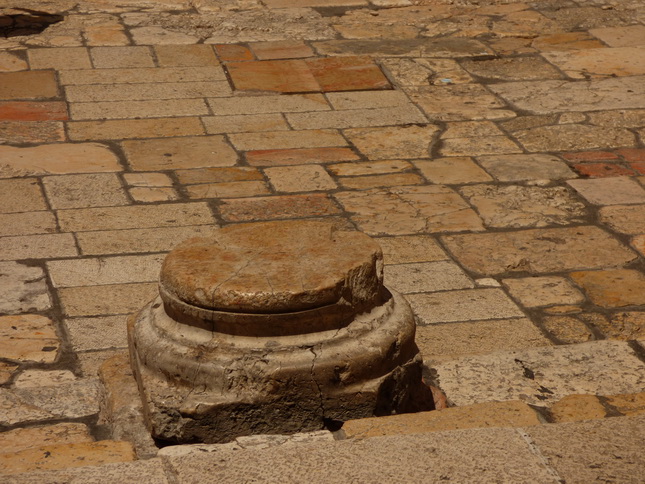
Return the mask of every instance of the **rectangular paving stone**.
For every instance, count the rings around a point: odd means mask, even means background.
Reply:
[[[59,424],[26,428],[20,428],[5,432],[0,435],[0,449],[6,449],[15,452],[29,448],[45,445],[64,444],[82,442],[89,442],[93,441],[88,428],[85,424],[75,423],[63,423]]]
[[[575,394],[603,395],[635,392],[641,390],[645,381],[645,365],[636,355],[627,342],[605,340],[570,345],[548,346],[511,351],[500,351],[485,355],[467,356],[433,365],[447,398],[457,406],[467,405],[494,400],[499,401],[520,399],[532,405],[543,407],[548,406],[568,395]]]
[[[312,49],[302,41],[288,40],[281,41],[277,41],[255,42],[249,45],[259,60],[288,59],[310,57],[314,55],[314,53]]]
[[[340,185],[345,188],[357,189],[361,190],[364,189],[382,187],[393,187],[411,185],[420,185],[425,183],[424,179],[415,173],[395,173],[393,174],[385,174],[366,176],[343,177],[339,179]]]
[[[413,160],[414,164],[425,178],[433,183],[444,184],[448,185],[478,182],[487,182],[492,181],[492,177],[489,175],[469,157],[449,157],[447,158],[439,158],[431,160]]]
[[[69,287],[148,282],[153,282],[158,279],[161,265],[165,256],[160,254],[153,255],[92,258],[87,258],[76,260],[48,261],[47,267],[52,283],[56,287]]]
[[[444,58],[474,57],[492,55],[493,51],[480,42],[472,39],[453,37],[434,39],[425,38],[419,39],[409,39],[401,40],[397,39],[371,40],[334,40],[315,42],[314,46],[318,52],[324,55],[375,55],[381,57],[421,57]]]
[[[618,47],[641,46],[645,45],[645,26],[636,24],[637,25],[610,27],[604,27],[591,29],[589,33],[601,40],[611,47]]]
[[[396,159],[423,158],[429,156],[431,147],[434,142],[434,137],[438,130],[437,126],[429,124],[420,126],[416,125],[408,126],[376,127],[346,129],[343,133],[361,153],[371,160],[387,160]]]
[[[85,174],[50,176],[42,178],[46,194],[52,209],[62,209],[92,207],[125,205],[129,204],[125,191],[117,175],[113,173],[97,173],[95,174]]]
[[[91,69],[92,65],[90,59],[87,49],[83,47],[52,47],[47,48],[42,48],[30,49],[27,51],[29,63],[32,70],[53,69],[60,70],[83,69]]]
[[[164,99],[186,99],[208,97],[228,96],[232,93],[227,81],[192,81],[189,82],[147,83],[125,84],[104,84],[70,85],[65,88],[67,101],[74,103],[82,102],[159,100]]]
[[[89,26],[84,29],[83,35],[88,46],[122,46],[129,45],[130,41],[126,34],[122,25],[116,22],[112,24],[101,24]]]
[[[129,68],[154,67],[155,63],[148,46],[106,46],[104,47],[94,47],[90,49],[92,60],[95,68],[99,69],[106,68]]]
[[[561,160],[557,157],[552,155],[540,154],[524,155],[519,154],[515,155],[492,155],[477,157],[477,160],[485,170],[498,180],[503,182],[510,181],[557,179],[576,178],[575,173]]]
[[[414,124],[427,122],[425,116],[412,104],[404,106],[368,109],[357,109],[337,111],[312,112],[304,113],[292,113],[285,115],[289,123],[294,129],[313,129],[336,128],[340,129],[375,126],[386,126],[394,124]]]
[[[270,195],[271,191],[264,181],[237,181],[235,182],[229,182],[202,184],[197,184],[186,187],[186,191],[190,199],[223,198],[253,197],[259,195]]]
[[[576,124],[572,123],[549,126],[543,126],[530,129],[514,131],[514,135],[522,146],[529,152],[558,151],[567,151],[611,148],[615,146],[636,146],[637,140],[633,132],[624,128],[614,128],[591,126],[584,124]]]
[[[330,110],[330,106],[321,94],[291,94],[287,95],[240,96],[236,97],[225,97],[207,100],[214,114],[219,115],[254,114],[298,112],[321,111]]]
[[[567,228],[534,229],[501,233],[450,235],[442,237],[443,243],[463,266],[482,275],[491,275],[525,271],[534,274],[621,266],[635,259],[637,255],[606,232],[595,226],[580,226]]]
[[[116,348],[127,348],[127,322],[128,314],[113,316],[104,316],[80,318],[66,318],[64,323],[70,337],[72,346],[75,351],[92,351]]]
[[[53,70],[44,70],[42,71],[24,71],[0,73],[0,100],[27,99],[44,99],[58,97],[58,88]]]
[[[63,122],[51,121],[0,121],[0,142],[5,143],[43,143],[60,142],[66,140],[64,126]]]
[[[450,259],[433,237],[425,235],[412,235],[408,236],[384,237],[373,238],[381,247],[383,254],[385,264],[399,264],[417,262],[432,262]]]
[[[238,156],[222,136],[199,136],[162,139],[151,139],[124,141],[122,146],[130,166],[136,171],[153,171],[175,169],[231,166],[236,164]]]
[[[59,72],[60,81],[62,85],[107,84],[138,83],[164,83],[227,80],[222,68],[215,66],[207,66],[205,67],[169,67],[153,68],[107,69],[76,70],[72,71],[64,70]]]
[[[558,51],[546,52],[542,54],[548,61],[563,71],[568,77],[576,79],[587,79],[591,78],[641,75],[645,74],[645,46],[643,47],[628,47],[566,51],[556,52]]]
[[[579,82],[549,81],[514,82],[494,84],[488,85],[491,90],[520,109],[539,114],[549,114],[554,112],[599,111],[618,109],[624,109],[645,108],[645,77],[641,76],[625,77],[593,80]]]
[[[631,269],[608,269],[597,271],[584,271],[574,272],[569,275],[573,281],[585,291],[590,299],[595,305],[606,308],[616,308],[641,305],[645,304],[645,275],[641,272]]]
[[[340,213],[339,209],[332,199],[326,194],[289,195],[238,199],[224,199],[219,207],[219,211],[225,220],[233,222],[253,221],[279,219],[284,219],[333,215]]]
[[[21,71],[28,69],[28,64],[23,58],[18,56],[11,52],[4,51],[0,53],[0,72],[4,72]]]
[[[88,121],[77,121],[67,123],[68,134],[70,139],[75,141],[96,140],[111,140],[158,137],[192,136],[204,134],[204,129],[198,117],[185,117],[181,118],[138,119],[126,120]]]
[[[288,93],[317,92],[321,89],[308,66],[303,60],[274,60],[270,61],[228,62],[227,69],[235,89],[243,91],[268,91]]]
[[[57,101],[40,102],[34,101],[15,101],[13,102],[0,102],[0,120],[29,121],[68,120],[67,109],[67,104]]]
[[[61,257],[72,257],[77,255],[77,250],[75,241],[71,234],[44,234],[42,235],[27,235],[7,237],[0,238],[0,260],[42,259],[47,259]]]
[[[645,189],[634,180],[627,177],[613,177],[604,179],[583,179],[571,180],[566,182],[572,187],[589,202],[596,205],[645,204]]]
[[[602,207],[599,211],[600,221],[607,225],[617,232],[634,235],[645,234],[645,204],[641,205],[617,205]]]
[[[57,215],[62,230],[74,232],[123,229],[165,227],[206,224],[213,223],[213,217],[206,203],[178,203],[153,206],[131,206],[58,210]]]
[[[269,181],[278,192],[300,192],[309,191],[332,190],[337,187],[335,183],[321,165],[309,164],[310,165],[283,167],[272,167],[264,169],[264,173],[268,177]]]
[[[64,314],[69,317],[95,316],[131,313],[140,309],[158,295],[158,283],[133,283],[131,284],[122,284],[59,288],[58,292]]]
[[[55,323],[50,318],[36,314],[18,314],[0,316],[0,350],[5,358],[19,362],[46,363],[54,363],[58,356],[61,343],[57,335]],[[49,308],[48,304],[37,309],[42,311]],[[6,277],[3,277],[4,283],[9,282]],[[6,275],[6,267],[4,263],[3,271]],[[3,413],[9,409],[3,406]],[[33,277],[33,271],[29,276]],[[33,286],[28,288],[32,290]]]
[[[421,325],[452,322],[511,318],[525,316],[522,311],[502,290],[495,288],[485,288],[483,289],[469,289],[422,294],[409,294],[407,298],[420,321]]]
[[[133,101],[98,102],[82,103],[70,103],[70,116],[72,120],[134,119],[147,118],[173,117],[207,115],[209,111],[204,100],[200,99],[167,99],[163,100]]]
[[[253,150],[288,149],[293,148],[308,148],[339,147],[346,146],[347,143],[337,130],[304,130],[300,131],[280,131],[256,133],[238,133],[228,136],[232,143],[237,149],[246,151]]]
[[[97,231],[80,232],[76,236],[83,255],[100,255],[130,253],[141,253],[169,251],[180,242],[192,237],[204,237],[211,236],[217,229],[217,225],[210,222],[203,225],[136,229]]]
[[[48,208],[44,199],[38,180],[34,178],[23,178],[19,179],[10,179],[0,180],[0,213],[12,213],[45,210]]]
[[[241,166],[233,167],[211,168],[206,168],[187,170],[176,170],[175,174],[181,184],[198,184],[248,181],[260,181],[264,180],[263,174],[256,168]]]
[[[345,177],[354,176],[377,175],[383,174],[404,172],[413,168],[412,164],[403,160],[382,160],[384,161],[365,162],[343,163],[328,165],[327,168],[330,172],[336,175]]]
[[[306,59],[306,64],[313,75],[321,90],[325,92],[389,89],[391,85],[380,69],[374,62],[371,57],[361,56],[357,57],[331,57]]]
[[[411,104],[409,99],[402,91],[388,90],[381,91],[358,91],[336,92],[328,92],[325,96],[334,109],[340,110],[359,109],[369,109],[404,106]]]
[[[249,164],[253,166],[274,166],[295,165],[313,163],[325,163],[341,161],[357,160],[360,157],[349,148],[299,148],[294,149],[280,149],[258,150],[248,151],[246,154],[246,159]]]
[[[197,67],[211,65],[217,66],[219,63],[211,45],[206,45],[200,44],[198,45],[155,45],[154,49],[159,66],[164,67]]]
[[[37,211],[33,212],[24,212],[5,214],[0,214],[0,236],[28,235],[52,233],[57,232],[57,227],[56,220],[53,213],[49,211]]]
[[[456,192],[445,186],[413,186],[385,189],[376,189],[353,192],[339,192],[333,195],[350,214],[351,218],[361,230],[370,235],[405,235],[428,232],[475,231],[484,230],[480,219],[476,214]]]
[[[208,116],[202,118],[207,133],[212,134],[244,132],[258,132],[267,131],[290,130],[289,126],[282,115],[277,113],[270,113],[268,114],[244,115]]]
[[[384,271],[384,283],[395,290],[404,294],[441,291],[458,289],[473,288],[475,283],[454,263],[446,261],[426,262],[386,265]]]
[[[219,58],[223,61],[238,61],[253,60],[255,59],[254,55],[251,50],[247,47],[243,45],[229,44],[216,44],[212,47],[214,47],[217,54]]]

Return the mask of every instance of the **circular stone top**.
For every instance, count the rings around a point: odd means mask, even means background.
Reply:
[[[162,298],[165,292],[187,304],[212,310],[248,313],[283,313],[301,311],[339,303],[358,307],[363,306],[376,298],[382,285],[382,252],[377,243],[361,232],[340,230],[325,222],[305,221],[282,221],[228,226],[219,230],[214,237],[189,239],[178,246],[166,257],[162,267],[160,281]]]

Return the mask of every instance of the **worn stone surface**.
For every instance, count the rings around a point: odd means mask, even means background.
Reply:
[[[580,124],[563,124],[559,125],[539,127],[526,130],[519,130],[514,133],[520,144],[530,152],[583,150],[588,149],[609,148],[615,146],[635,146],[636,139],[631,131],[621,128],[615,128],[599,127]]]
[[[49,309],[51,304],[49,293],[46,283],[44,271],[39,267],[31,267],[21,263],[6,261],[8,262],[0,262],[0,313],[9,314],[13,314],[34,311],[43,311]]]
[[[438,262],[416,263],[389,265],[385,267],[384,275],[387,285],[404,294],[416,292],[433,292],[445,290],[471,288],[475,286],[470,279],[456,264],[445,261]]]
[[[52,208],[57,209],[81,208],[88,207],[127,205],[128,201],[120,181],[115,174],[107,173],[95,174],[69,175],[44,178],[45,192]]]
[[[585,206],[571,195],[566,189],[560,187],[552,188],[528,187],[513,185],[502,186],[478,185],[461,188],[461,192],[476,209],[486,225],[490,227],[501,228],[542,227],[552,225],[567,225],[578,222],[582,222],[586,213]]]
[[[546,59],[560,69],[568,76],[572,78],[585,79],[600,77],[632,76],[645,74],[645,50],[641,47],[620,47],[605,49],[595,49],[560,52],[548,52],[543,54]]]
[[[343,132],[353,144],[370,160],[378,160],[402,158],[420,158],[427,157],[435,135],[438,131],[437,127],[433,125],[423,126],[393,127],[385,128],[362,128],[348,129]]]
[[[575,422],[579,421],[601,419],[606,416],[607,411],[596,395],[584,394],[572,394],[565,397],[554,404],[550,409],[550,414],[555,422]]]
[[[336,188],[336,184],[322,166],[318,165],[302,165],[304,166],[286,167],[272,167],[264,170],[270,182],[278,192],[303,192],[327,190]]]
[[[595,179],[588,179],[572,180],[567,182],[586,199],[593,204],[600,205],[641,204],[645,202],[645,189],[634,180],[626,177],[616,177],[605,180]]]
[[[585,323],[573,316],[549,316],[542,319],[542,324],[548,334],[555,338],[560,342],[567,344],[581,343],[596,339],[595,336]]]
[[[345,438],[356,439],[362,439],[386,435],[400,435],[424,433],[473,428],[500,427],[525,427],[541,424],[540,419],[535,411],[525,403],[518,401],[509,401],[505,402],[497,402],[483,403],[451,408],[430,412],[424,412],[383,417],[351,420],[344,423],[342,429]]]
[[[446,184],[450,185],[454,184],[484,182],[492,181],[492,178],[478,165],[470,157],[447,157],[430,160],[415,160],[414,164],[426,179],[433,183]]]
[[[433,365],[440,385],[452,403],[459,406],[494,400],[500,401],[518,399],[533,405],[546,406],[570,394],[580,393],[589,394],[605,394],[641,392],[644,384],[643,364],[626,342],[606,341],[595,341],[574,345],[535,348],[517,351],[499,352],[488,355],[466,357]]]
[[[557,305],[578,304],[584,301],[584,295],[565,278],[554,276],[508,279],[503,280],[504,285],[508,288],[511,295],[525,307],[535,307]]]
[[[575,174],[567,165],[556,157],[548,155],[506,155],[486,156],[478,157],[477,159],[484,169],[493,176],[500,181],[513,181],[534,180],[574,178]]]
[[[490,275],[508,272],[521,272],[525,271],[535,274],[558,271],[621,265],[634,260],[635,254],[621,244],[607,233],[594,226],[579,226],[572,228],[537,229],[503,233],[469,234],[443,236],[442,239],[452,253],[465,267],[478,273]],[[588,250],[589,246],[595,247],[593,253]]]
[[[645,296],[645,276],[640,271],[624,269],[576,272],[571,273],[571,278],[580,286],[585,290],[592,302],[598,306],[612,308],[643,304]]]
[[[641,392],[639,393],[607,396],[606,399],[608,405],[609,405],[621,413],[628,416],[637,415],[642,415],[645,411],[645,392]]]
[[[0,345],[3,357],[18,361],[29,361],[41,363],[53,363],[57,357],[60,344],[53,322],[48,317],[32,314],[5,316],[0,317],[0,326],[2,333],[0,340]]]
[[[0,453],[15,452],[30,448],[39,447],[45,445],[57,445],[74,443],[89,442],[93,441],[88,428],[85,424],[77,423],[62,423],[53,425],[37,427],[24,428],[20,428],[0,433]]]

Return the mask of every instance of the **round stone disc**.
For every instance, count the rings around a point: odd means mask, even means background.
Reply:
[[[382,282],[382,253],[377,243],[361,232],[339,230],[325,222],[303,221],[282,221],[235,225],[222,228],[214,237],[189,239],[175,248],[165,259],[161,272],[160,283],[164,290],[185,303],[213,310],[250,313],[282,313],[299,311],[341,303],[356,306],[362,306],[378,297]]]

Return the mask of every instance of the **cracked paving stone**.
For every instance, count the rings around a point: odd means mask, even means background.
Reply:
[[[50,308],[51,304],[49,294],[46,283],[45,274],[42,268],[38,267],[32,267],[12,261],[0,262],[0,313],[11,314],[33,311],[44,311]]]

